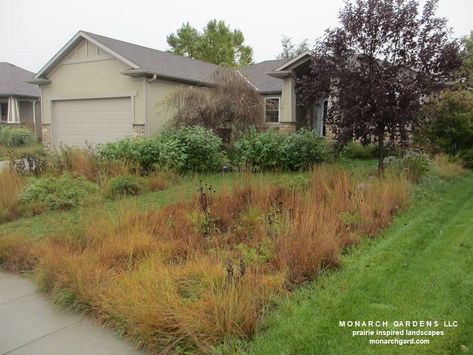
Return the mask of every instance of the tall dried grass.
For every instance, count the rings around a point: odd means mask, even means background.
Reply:
[[[98,213],[94,218],[100,225],[84,219],[80,233],[73,236],[51,237],[41,246],[35,271],[40,285],[62,303],[91,312],[105,323],[117,328],[148,350],[155,352],[170,352],[176,349],[207,352],[210,346],[231,337],[252,337],[260,320],[275,298],[304,282],[311,280],[324,268],[336,266],[342,250],[366,235],[372,236],[389,224],[394,213],[408,203],[409,185],[407,181],[393,177],[356,184],[343,170],[325,166],[314,170],[305,186],[296,188],[258,183],[248,178],[245,183],[214,192],[212,188],[204,186],[194,198],[177,202],[158,210],[152,209],[145,213],[127,210],[112,216]]]
[[[18,196],[22,189],[24,185],[24,178],[18,174],[9,170],[0,171],[0,222],[3,221],[15,218],[17,211],[17,200]]]
[[[460,161],[456,161],[443,154],[439,154],[434,157],[434,165],[440,178],[448,180],[458,176],[464,175],[466,173],[466,169],[462,165]]]

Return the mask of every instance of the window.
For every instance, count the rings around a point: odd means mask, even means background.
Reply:
[[[8,104],[6,103],[0,103],[0,119],[2,122],[6,122],[7,121],[8,109]]]
[[[279,121],[280,109],[280,99],[276,97],[274,98],[265,98],[265,122],[270,123],[278,123]]]

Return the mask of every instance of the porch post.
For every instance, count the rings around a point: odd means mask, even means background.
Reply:
[[[290,131],[294,131],[296,127],[296,108],[295,81],[292,76],[283,79],[282,102],[282,112],[280,120],[280,130],[286,132]]]

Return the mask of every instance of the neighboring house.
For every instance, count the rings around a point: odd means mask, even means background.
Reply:
[[[137,137],[154,135],[161,130],[172,117],[172,113],[166,104],[166,98],[180,86],[211,86],[213,73],[220,68],[217,65],[117,40],[80,30],[36,75],[31,82],[39,85],[41,89],[43,125],[43,142],[46,146],[73,145],[82,146],[113,141],[126,137]],[[265,98],[264,120],[268,125],[278,127],[282,130],[292,130],[303,124],[307,114],[297,107],[293,79],[290,73],[307,64],[310,55],[306,53],[293,60],[274,60],[248,66],[239,70]]]
[[[0,124],[22,125],[26,126],[35,131],[39,135],[41,134],[40,105],[40,91],[38,87],[27,82],[33,78],[35,74],[12,64],[4,62],[0,62],[0,109],[1,115],[0,120]]]

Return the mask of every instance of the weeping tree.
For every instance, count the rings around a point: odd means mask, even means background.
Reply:
[[[235,139],[238,134],[245,132],[251,127],[261,125],[263,114],[263,98],[240,72],[228,69],[220,69],[214,73],[213,78],[214,85],[210,87],[184,87],[178,90],[168,98],[167,104],[174,113],[173,118],[170,122],[171,126],[177,127],[186,126],[201,126],[211,129],[226,142],[230,142]]]
[[[410,130],[415,126],[423,99],[442,88],[449,82],[454,80],[455,70],[461,65],[460,42],[451,38],[446,19],[436,16],[437,0],[427,0],[422,10],[416,0],[355,0],[346,2],[339,15],[340,26],[327,30],[324,37],[317,41],[308,74],[303,76],[297,80],[297,94],[300,102],[309,109],[316,101],[330,96],[332,98],[327,119],[331,126],[336,139],[341,146],[354,139],[360,140],[362,144],[376,143],[379,151],[379,160],[378,169],[381,174],[384,170],[385,140],[390,137],[392,144],[401,144],[407,141]]]

